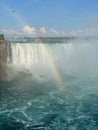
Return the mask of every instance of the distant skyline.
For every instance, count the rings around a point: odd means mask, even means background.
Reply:
[[[98,36],[98,0],[1,0],[0,3],[0,33],[2,33],[6,35],[7,36],[34,36],[32,37],[39,36],[44,36],[42,37],[49,36]]]

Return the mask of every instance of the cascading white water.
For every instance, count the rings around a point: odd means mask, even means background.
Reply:
[[[52,67],[54,66],[56,69],[56,71],[58,71],[57,68],[59,64],[63,61],[63,62],[67,63],[67,58],[69,54],[71,49],[72,49],[72,45],[70,44],[45,44],[41,45],[39,42],[39,44],[35,43],[11,43],[10,46],[8,54],[9,54],[8,57],[7,63],[10,67],[15,73],[21,71],[27,71],[27,70],[31,73],[35,75],[37,74],[41,75],[43,74],[47,75],[51,74],[54,75],[54,71]],[[54,76],[49,76],[52,77],[56,77]],[[15,74],[10,74],[13,75]]]
[[[34,73],[39,72],[39,67],[42,73],[44,74],[46,67],[49,73],[49,68],[52,72],[52,69],[50,61],[52,61],[58,69],[64,73],[70,74],[68,73],[74,74],[79,72],[80,73],[86,73],[90,75],[94,74],[96,73],[97,75],[96,71],[98,63],[96,60],[98,52],[97,51],[98,45],[96,44],[89,43],[81,42],[83,43],[75,42],[76,43],[72,42],[74,43],[70,43],[64,44],[65,43],[53,44],[44,43],[42,47],[40,44],[41,43],[11,43],[8,51],[8,65],[16,67],[15,66],[21,67],[22,69],[26,69],[30,70],[31,73],[32,69]],[[36,66],[36,70],[35,68]],[[15,68],[14,69],[15,71]]]
[[[42,45],[35,43],[11,43],[9,50],[10,55],[8,55],[8,63],[7,63],[10,68],[14,70],[15,73],[21,71],[26,71],[27,74],[27,71],[35,75],[37,74],[42,75],[42,74],[46,74],[46,75],[52,72],[53,75],[53,70],[51,69],[53,69],[51,65],[50,61],[54,63],[51,64],[55,64],[55,61],[59,59],[60,59],[60,55],[63,53],[60,54],[60,49],[62,52],[63,48],[64,45],[63,44],[61,45],[62,47],[57,46],[59,45],[53,44],[55,45],[47,44]]]
[[[44,44],[42,47],[40,44],[32,43],[14,43],[16,44],[11,43],[9,47],[9,49],[7,49],[8,53],[8,58],[7,60],[9,65],[9,61],[11,64],[18,65],[22,65],[29,66],[38,63],[43,64],[47,64],[49,62],[49,58],[52,58],[53,61],[58,61],[60,64],[60,62],[67,66],[74,65],[78,66],[80,64],[84,65],[83,64],[87,65],[89,62],[89,65],[95,62],[95,60],[97,52],[97,44],[96,44],[92,46],[92,43],[86,44],[81,43],[79,44],[70,43],[66,44]]]
[[[64,50],[63,46],[64,46],[62,43],[61,47],[57,46],[56,44],[54,45],[44,44],[46,45],[42,46],[40,44],[24,43],[26,44],[21,43],[23,44],[19,43],[15,43],[17,44],[11,44],[11,57],[12,61],[11,63],[15,65],[24,65],[29,66],[33,64],[41,62],[40,63],[40,64],[43,63],[45,64],[45,62],[46,64],[49,57],[47,56],[49,55],[51,55],[51,58],[56,58],[54,59],[60,58],[60,50],[62,53],[62,49],[63,51],[64,52]],[[8,61],[10,61],[10,56],[8,56]],[[47,49],[47,50],[45,49],[46,47]],[[63,55],[65,54],[63,52]],[[47,54],[48,52],[48,55]]]

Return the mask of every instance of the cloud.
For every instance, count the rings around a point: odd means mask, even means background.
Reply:
[[[44,35],[48,32],[46,30],[45,27],[41,27],[40,30],[41,34]]]
[[[26,25],[26,27],[25,25],[23,29],[25,33],[30,34],[36,35],[36,31],[37,32],[35,28],[36,27],[31,27],[28,25]]]
[[[36,28],[32,26],[27,25],[23,27],[23,30],[22,28],[19,32],[19,30],[11,29],[2,29],[1,33],[3,33],[9,35],[15,36],[15,35],[19,36],[17,35],[26,36],[30,36],[39,37],[43,36],[48,37],[57,37],[72,36],[82,37],[86,36],[84,37],[89,36],[98,36],[98,27],[86,28],[80,28],[76,30],[68,31],[61,30],[59,31],[53,28],[51,29],[47,29],[44,27],[40,27],[42,28],[36,29]]]
[[[49,32],[50,35],[55,36],[59,36],[60,34],[57,30],[53,29],[50,29]]]
[[[18,31],[17,31],[13,29],[3,29],[2,32],[9,35],[23,35],[25,33]]]
[[[71,36],[76,37],[80,36],[78,37],[98,37],[98,27],[91,27],[87,28],[82,28],[75,30],[70,31],[66,33],[66,36]]]
[[[72,31],[68,34],[74,37],[77,36],[77,31]]]
[[[33,35],[38,37],[39,36],[45,36],[48,37],[46,36],[54,37],[52,36],[56,37],[55,36],[61,37],[59,36],[66,36],[69,34],[67,32],[63,31],[62,30],[58,31],[55,29],[54,28],[50,29],[46,29],[45,27],[40,27],[42,28],[36,29],[36,28],[32,26],[27,25],[25,26],[24,26],[22,30],[18,31],[14,29],[3,29],[2,32],[8,35],[19,35],[23,36],[21,35],[26,36]],[[71,33],[72,35],[72,32]]]
[[[96,27],[97,28],[93,27],[91,28],[87,28],[79,29],[75,31],[78,37],[79,36],[98,36],[98,28]]]
[[[69,35],[67,34],[68,33],[62,30],[58,31],[55,29],[51,29],[48,31],[48,35],[52,36],[56,36],[60,37],[61,35],[61,37]]]
[[[67,36],[67,32],[63,31],[60,31],[60,36]]]
[[[61,30],[62,31],[57,31],[57,30],[53,28],[51,29],[47,29],[44,27],[38,28],[40,29],[35,29],[35,27],[27,25],[25,26],[24,26],[23,30],[25,33],[26,34],[33,34],[35,36],[47,36],[45,37],[50,36],[65,36],[68,34],[66,32]]]

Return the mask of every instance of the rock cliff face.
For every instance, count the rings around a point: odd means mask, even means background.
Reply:
[[[7,46],[8,46],[6,41],[4,39],[4,35],[0,35],[0,81],[7,79],[6,78],[6,66],[5,68],[7,61]]]
[[[6,43],[1,43],[0,41],[0,80],[5,80],[6,79],[6,75],[5,66],[7,60],[6,49]]]

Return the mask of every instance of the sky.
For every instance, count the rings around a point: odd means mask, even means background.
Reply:
[[[0,0],[0,33],[2,33],[8,36],[44,36],[42,37],[49,36],[98,36],[98,0]]]

